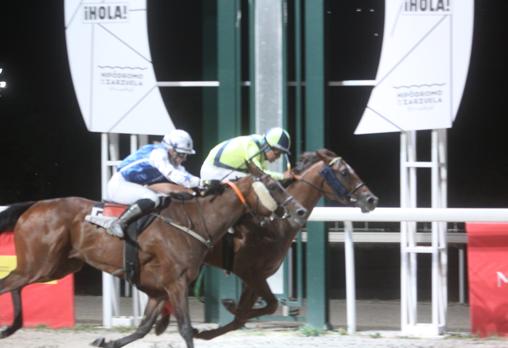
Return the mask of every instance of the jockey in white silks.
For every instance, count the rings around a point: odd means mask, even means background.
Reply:
[[[188,155],[195,154],[192,139],[188,133],[183,130],[176,129],[165,136],[161,143],[146,145],[127,157],[118,165],[116,173],[112,176],[107,185],[107,199],[123,204],[130,204],[129,208],[112,224],[108,231],[111,234],[120,238],[124,237],[124,230],[128,224],[158,207],[161,201],[159,194],[149,189],[147,185],[164,182],[169,182],[181,185],[187,188],[192,188],[200,185],[200,179],[188,172],[182,164],[186,159]]]

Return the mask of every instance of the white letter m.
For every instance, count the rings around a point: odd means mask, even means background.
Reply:
[[[500,287],[502,286],[502,283],[508,283],[508,277],[507,277],[501,272],[496,272],[497,276],[497,286]]]

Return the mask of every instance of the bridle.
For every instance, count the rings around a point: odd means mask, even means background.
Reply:
[[[353,196],[361,187],[366,186],[361,180],[350,192],[344,185],[337,177],[332,169],[334,165],[339,163],[343,159],[340,157],[335,157],[320,171],[319,175],[324,178],[320,186],[320,187],[304,179],[305,173],[302,176],[298,177],[297,176],[298,180],[310,186],[318,191],[325,196],[328,196],[332,193],[323,189],[324,182],[326,182],[330,187],[335,195],[347,203],[353,203],[355,200]]]

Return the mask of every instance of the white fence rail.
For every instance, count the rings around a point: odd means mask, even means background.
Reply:
[[[508,209],[462,208],[378,208],[369,213],[363,213],[357,208],[316,207],[313,211],[309,219],[312,221],[326,221],[330,222],[339,221],[344,221],[344,232],[346,276],[347,331],[352,334],[356,332],[356,308],[354,250],[353,222],[494,222],[508,222]],[[432,328],[431,332],[436,332],[435,328]],[[437,301],[433,297],[432,301]]]

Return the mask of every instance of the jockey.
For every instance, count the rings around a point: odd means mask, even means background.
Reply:
[[[237,137],[224,141],[217,145],[210,151],[201,168],[201,177],[203,181],[217,180],[222,181],[228,179],[235,179],[248,175],[245,161],[251,161],[269,175],[278,180],[284,177],[282,173],[271,171],[267,169],[268,162],[272,162],[278,159],[282,154],[286,155],[289,154],[290,142],[290,137],[287,131],[279,127],[269,129],[264,135],[255,134]]]
[[[188,172],[182,164],[189,155],[195,154],[192,138],[185,130],[176,129],[164,136],[161,143],[145,145],[136,152],[128,156],[118,165],[117,171],[107,183],[107,199],[123,204],[132,204],[112,225],[107,232],[120,238],[124,237],[124,230],[129,223],[151,211],[160,204],[159,195],[145,186],[163,182],[170,182],[181,185],[187,188],[192,188],[200,185],[200,179]]]

